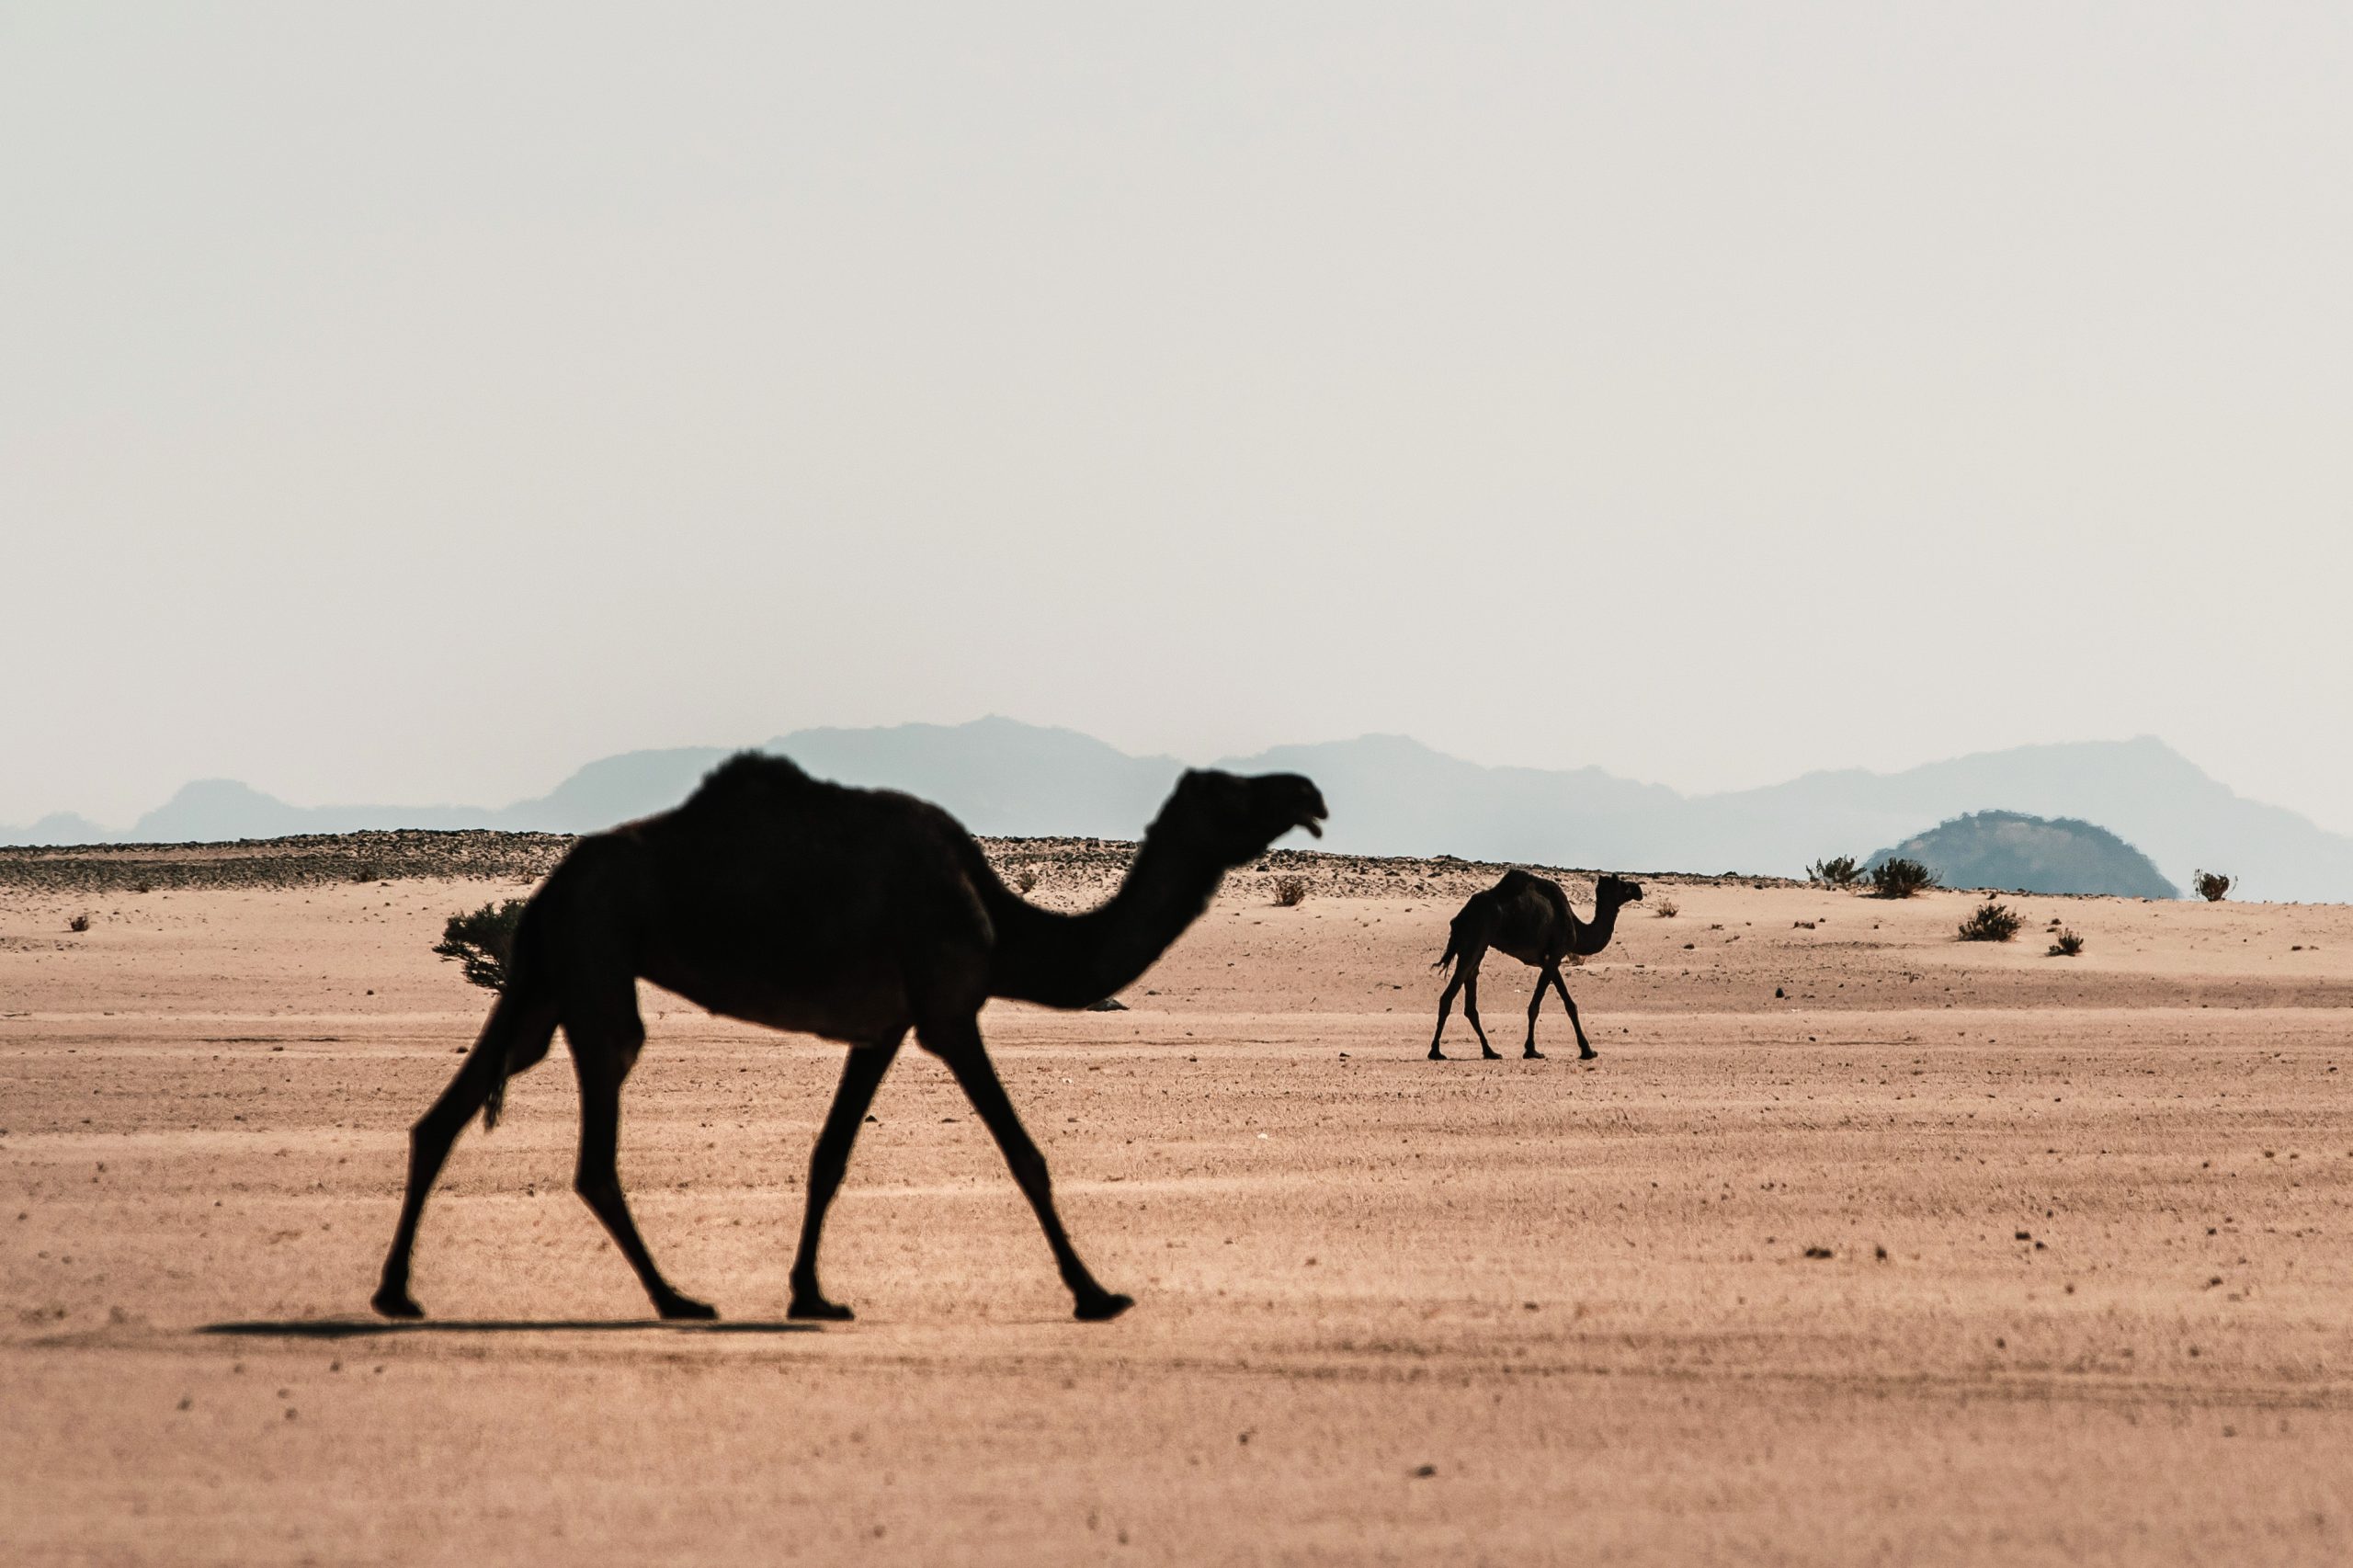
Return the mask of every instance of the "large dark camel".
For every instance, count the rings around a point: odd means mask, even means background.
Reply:
[[[1491,889],[1473,894],[1452,921],[1448,947],[1433,967],[1456,966],[1442,995],[1428,1060],[1446,1061],[1439,1043],[1457,991],[1463,992],[1463,1012],[1479,1040],[1484,1059],[1500,1060],[1486,1040],[1477,1014],[1477,980],[1483,955],[1491,947],[1540,971],[1528,1010],[1528,1033],[1523,1058],[1542,1059],[1535,1044],[1536,1020],[1548,985],[1558,992],[1571,1019],[1584,1061],[1597,1057],[1561,975],[1560,963],[1571,955],[1587,956],[1600,952],[1609,941],[1620,907],[1644,896],[1639,883],[1610,874],[1597,879],[1596,917],[1589,923],[1580,921],[1571,909],[1563,888],[1551,881],[1514,869]]]
[[[1073,1249],[1053,1205],[1046,1163],[1019,1121],[983,1047],[976,1014],[992,995],[1080,1009],[1138,978],[1206,907],[1224,875],[1295,826],[1317,833],[1326,807],[1313,783],[1300,776],[1187,772],[1152,825],[1117,895],[1087,915],[1063,915],[1029,905],[1003,886],[972,836],[943,810],[904,794],[821,783],[787,760],[744,754],[717,767],[680,808],[579,841],[529,902],[517,930],[506,988],[456,1078],[414,1127],[404,1201],[373,1306],[386,1317],[421,1316],[408,1288],[418,1215],[456,1137],[478,1109],[494,1126],[507,1077],[540,1062],[559,1024],[571,1048],[583,1105],[575,1187],[618,1244],[663,1318],[712,1318],[714,1310],[675,1290],[657,1269],[631,1217],[616,1171],[620,1092],[645,1039],[634,989],[641,976],[719,1014],[848,1042],[852,1048],[813,1156],[802,1230],[791,1274],[791,1317],[841,1320],[853,1314],[821,1293],[816,1265],[821,1227],[875,1091],[908,1031],[949,1067],[1000,1148],[1040,1223],[1081,1320],[1110,1319],[1132,1302],[1100,1287]]]

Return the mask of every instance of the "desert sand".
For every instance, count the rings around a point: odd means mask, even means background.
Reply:
[[[227,876],[199,850],[130,864],[0,866],[0,1560],[14,1562],[2346,1562],[2353,1542],[2353,909],[2019,897],[2017,942],[1954,942],[1974,896],[1943,892],[1899,904],[1775,882],[1653,879],[1608,951],[1568,975],[1601,1059],[1584,1065],[1557,1010],[1539,1026],[1548,1062],[1517,1060],[1530,973],[1491,956],[1481,1010],[1505,1062],[1425,1062],[1447,919],[1488,868],[1289,856],[1309,895],[1285,909],[1247,872],[1113,1014],[993,1006],[983,1021],[1006,1085],[1048,1154],[1080,1250],[1138,1308],[1113,1324],[1076,1324],[1029,1213],[943,1069],[910,1050],[884,1085],[826,1234],[825,1284],[859,1319],[821,1328],[782,1322],[804,1166],[842,1049],[716,1020],[649,989],[650,1044],[625,1098],[621,1171],[664,1268],[725,1314],[718,1325],[661,1325],[569,1183],[575,1095],[562,1052],[514,1085],[498,1131],[468,1132],[426,1218],[415,1286],[431,1318],[395,1326],[364,1311],[396,1208],[406,1131],[469,1044],[487,998],[427,951],[448,913],[517,892],[555,845],[457,867],[385,847],[380,881],[353,881],[355,855]],[[1118,846],[996,845],[1046,902],[1088,903],[1118,871]],[[2052,917],[2086,937],[2081,959],[2044,956]],[[1477,1056],[1458,1015],[1448,1050]]]

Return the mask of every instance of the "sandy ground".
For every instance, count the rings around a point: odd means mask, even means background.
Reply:
[[[1629,913],[1610,950],[1570,976],[1602,1059],[1581,1067],[1561,1016],[1544,1015],[1545,1062],[1517,1061],[1529,976],[1491,959],[1483,1014],[1507,1062],[1423,1062],[1457,871],[1352,866],[1284,910],[1247,878],[1110,1015],[993,1007],[984,1024],[1091,1264],[1141,1304],[1113,1325],[1074,1324],[1028,1210],[942,1069],[911,1051],[885,1085],[828,1232],[826,1284],[860,1319],[816,1331],[781,1322],[805,1162],[840,1051],[719,1022],[649,991],[650,1046],[627,1096],[622,1164],[642,1224],[672,1278],[727,1314],[716,1329],[660,1326],[568,1182],[574,1096],[561,1056],[514,1085],[506,1124],[463,1140],[425,1225],[415,1287],[433,1319],[408,1328],[363,1314],[396,1204],[405,1128],[455,1066],[484,1000],[427,951],[444,915],[504,891],[483,881],[0,892],[0,1559],[11,1562],[2325,1562],[2353,1557],[2353,909],[2017,898],[2029,930],[2006,948],[1954,943],[1963,894],[1892,904],[1786,886],[1657,885],[1680,914]],[[2089,940],[2081,960],[2042,956],[2052,915]]]

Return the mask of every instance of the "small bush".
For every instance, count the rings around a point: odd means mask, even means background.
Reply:
[[[1675,919],[1679,914],[1679,905],[1671,899],[1663,897],[1652,902],[1651,906],[1655,916],[1662,919]]]
[[[2011,941],[2021,926],[2020,917],[2006,906],[1989,900],[1976,910],[1969,919],[1961,923],[1958,928],[1960,939],[1965,941]]]
[[[2085,949],[2085,943],[2082,937],[2069,929],[2062,929],[2056,935],[2048,951],[2047,956],[2073,958],[2081,954]]]
[[[1862,869],[1851,856],[1840,856],[1816,861],[1806,869],[1809,881],[1823,885],[1843,888],[1851,886],[1862,877]]]
[[[89,930],[92,923],[91,918],[87,914],[77,914],[68,921],[68,930],[76,933],[84,933]]]
[[[1273,903],[1279,907],[1295,907],[1302,903],[1308,892],[1307,881],[1299,876],[1285,876],[1277,880],[1273,885]]]
[[[1024,866],[1016,873],[1015,883],[1018,892],[1026,895],[1034,891],[1040,880],[1040,873],[1034,866]]]
[[[512,899],[496,903],[487,903],[472,913],[449,915],[441,940],[431,949],[444,959],[461,962],[467,982],[501,993],[506,986],[514,937],[527,901]]]
[[[2193,874],[2193,890],[2209,902],[2219,902],[2224,899],[2237,881],[2232,876],[2199,869]]]
[[[1893,858],[1870,869],[1868,878],[1872,889],[1872,896],[1888,899],[1903,899],[1938,886],[1937,874],[1919,861],[1903,858]]]

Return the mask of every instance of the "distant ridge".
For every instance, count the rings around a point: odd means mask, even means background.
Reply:
[[[1484,767],[1448,756],[1404,736],[1378,735],[1272,749],[1217,765],[1245,771],[1295,769],[1315,777],[1334,812],[1324,847],[1359,854],[1432,855],[1630,869],[1798,875],[1811,859],[1901,843],[1936,824],[1989,810],[2095,824],[2139,847],[2165,881],[2184,884],[2198,866],[2236,874],[2249,898],[2353,902],[2353,837],[2328,833],[2295,812],[2240,798],[2156,738],[2013,747],[1881,775],[1858,769],[1813,773],[1760,789],[1693,797],[1591,767],[1565,770]],[[980,835],[1136,837],[1184,766],[1173,757],[1131,756],[1081,733],[994,717],[961,724],[807,730],[779,736],[756,748],[792,756],[813,773],[855,784],[900,788],[943,804]],[[620,754],[587,764],[543,796],[502,807],[292,806],[233,780],[194,782],[119,834],[63,812],[24,829],[0,829],[0,843],[189,842],[404,827],[588,832],[673,805],[732,747],[686,747]]]
[[[2180,897],[2180,890],[2162,876],[2146,857],[2112,833],[2087,822],[2072,819],[2047,819],[2013,812],[1988,811],[1954,819],[1869,858],[1872,866],[1898,856],[1927,865],[1947,887],[2003,889],[2027,892],[2169,899]]]

